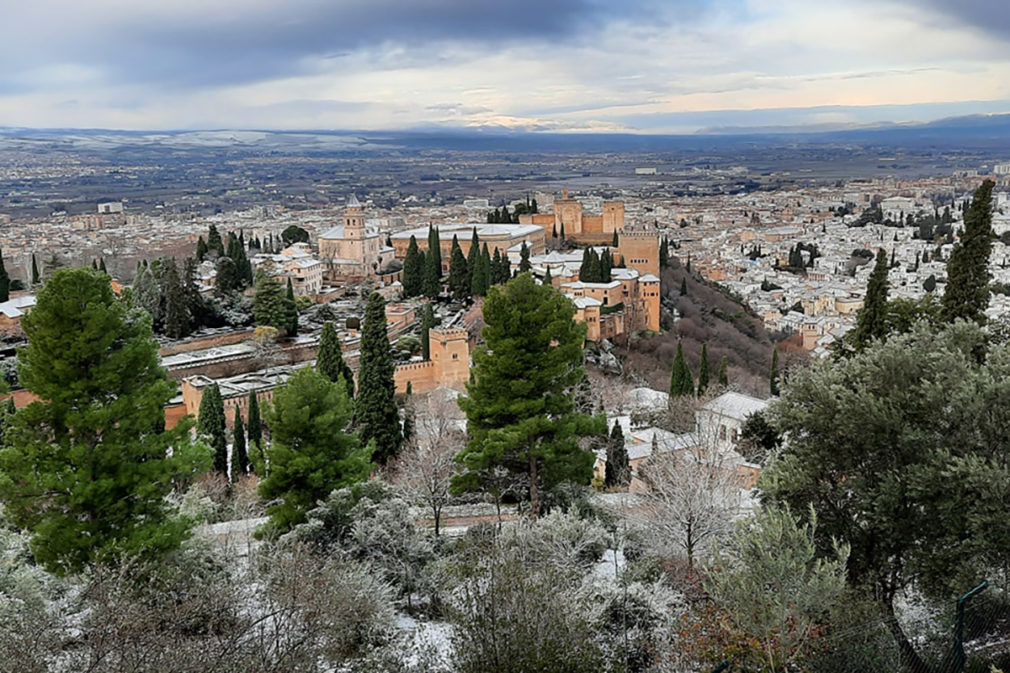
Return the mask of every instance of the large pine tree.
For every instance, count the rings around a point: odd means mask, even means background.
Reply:
[[[380,294],[373,292],[368,299],[362,330],[360,353],[359,380],[355,411],[355,420],[363,443],[374,442],[373,461],[384,464],[396,455],[400,447],[402,439],[397,406],[395,400],[394,368],[388,339],[384,300]]]
[[[992,197],[993,181],[987,179],[975,192],[964,218],[965,226],[958,243],[954,246],[947,268],[948,279],[942,301],[942,317],[946,322],[962,319],[982,324],[986,322],[985,310],[989,304],[989,281],[988,262],[992,244],[993,234],[991,226],[992,218]]]
[[[128,306],[114,296],[108,275],[89,269],[60,269],[39,293],[36,307],[21,320],[29,344],[18,352],[19,382],[39,400],[18,411],[0,450],[0,498],[10,522],[31,532],[34,561],[57,573],[75,572],[96,561],[116,562],[124,557],[153,556],[177,547],[185,535],[186,523],[172,516],[165,500],[175,480],[192,477],[200,464],[188,440],[190,424],[183,422],[171,430],[164,430],[164,406],[175,393],[175,386],[160,364],[148,321],[130,313]]]
[[[588,484],[592,474],[593,453],[579,447],[579,437],[605,432],[605,421],[576,412],[572,391],[584,375],[582,347],[586,326],[573,321],[575,308],[571,301],[550,288],[536,284],[530,274],[521,274],[504,286],[493,287],[483,305],[485,349],[476,351],[472,382],[467,386],[468,396],[459,402],[467,416],[470,441],[458,457],[467,471],[453,479],[453,491],[486,491],[501,495],[500,470],[522,480],[528,489],[532,516],[539,515],[542,491],[564,482]]]

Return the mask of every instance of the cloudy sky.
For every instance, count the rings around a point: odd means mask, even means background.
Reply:
[[[467,127],[502,126],[536,130],[677,133],[715,126],[825,124],[928,120],[960,114],[1010,112],[1010,16],[1003,0],[170,0],[7,0],[0,32],[0,126],[148,129],[231,128],[314,129],[402,129],[445,125]]]

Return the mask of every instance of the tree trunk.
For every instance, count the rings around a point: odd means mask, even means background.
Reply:
[[[885,615],[885,621],[899,649],[901,666],[902,670],[906,673],[932,673],[932,669],[928,666],[910,643],[895,614],[892,597],[883,600],[883,607]]]
[[[530,474],[530,492],[531,514],[532,520],[536,521],[539,513],[539,496],[537,480],[537,465],[536,458],[531,452],[529,460]]]

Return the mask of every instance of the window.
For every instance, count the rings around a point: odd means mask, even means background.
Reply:
[[[452,359],[454,360],[458,360],[458,353],[453,353],[452,355]]]
[[[726,438],[726,426],[724,425],[720,425],[719,434],[719,439],[721,440],[725,440]]]

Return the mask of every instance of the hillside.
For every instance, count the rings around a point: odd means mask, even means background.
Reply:
[[[664,333],[632,341],[626,351],[625,364],[627,373],[645,380],[651,387],[664,390],[668,387],[672,363],[675,356],[678,341],[682,341],[685,358],[697,378],[702,345],[707,343],[710,380],[715,381],[721,359],[725,356],[728,362],[728,378],[732,388],[764,398],[769,394],[768,380],[773,344],[779,343],[781,368],[807,358],[793,339],[781,340],[781,335],[773,335],[764,328],[762,320],[723,288],[687,272],[674,258],[671,265],[661,273]],[[672,309],[681,317],[673,324]],[[681,286],[686,282],[687,293],[681,296]]]

